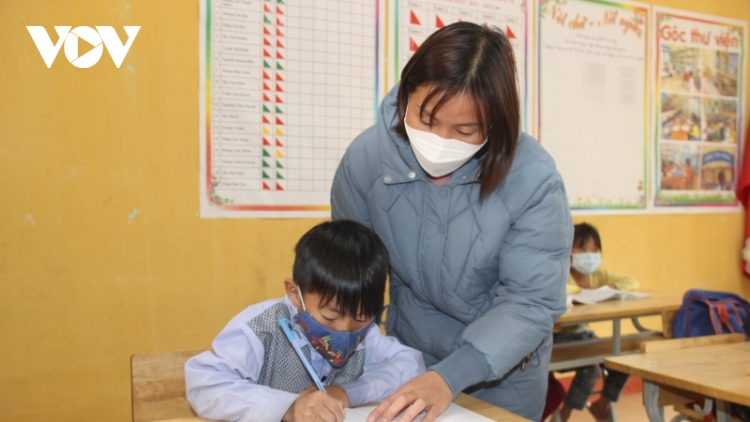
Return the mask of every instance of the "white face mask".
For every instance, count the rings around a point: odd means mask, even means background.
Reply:
[[[487,141],[487,137],[480,145],[474,145],[454,139],[445,139],[431,132],[419,130],[411,127],[406,123],[406,118],[404,118],[404,124],[406,132],[418,162],[425,172],[434,178],[438,178],[451,173],[460,167],[472,158]]]
[[[571,265],[574,269],[583,274],[591,274],[600,266],[601,262],[601,253],[572,253],[572,261]]]

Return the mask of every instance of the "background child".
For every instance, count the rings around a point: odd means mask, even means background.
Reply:
[[[389,261],[386,247],[373,231],[356,222],[342,220],[320,224],[306,233],[296,245],[292,279],[284,280],[286,296],[252,305],[233,318],[213,342],[213,351],[206,351],[190,359],[185,367],[188,400],[201,418],[234,421],[255,421],[344,420],[343,408],[384,400],[410,378],[426,371],[421,353],[400,344],[395,338],[382,335],[375,321],[382,309]],[[279,324],[279,318],[293,319],[304,335],[295,334],[295,341],[307,356],[328,394],[318,390]]]
[[[578,293],[583,289],[593,289],[607,285],[612,288],[627,291],[632,291],[638,289],[638,283],[633,277],[615,274],[600,268],[602,245],[598,231],[592,226],[586,223],[581,223],[574,226],[574,237],[572,249],[570,275],[567,286],[567,295]],[[581,410],[585,406],[594,386],[601,374],[601,368],[597,365],[578,368],[561,410],[561,419],[567,422],[573,409]],[[609,420],[609,411],[610,403],[618,400],[625,383],[629,375],[615,371],[609,370],[599,399],[590,406],[589,410],[598,421]],[[583,325],[553,334],[555,342],[564,342],[589,339],[596,336],[587,325]]]

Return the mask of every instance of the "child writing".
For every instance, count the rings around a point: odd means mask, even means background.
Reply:
[[[386,247],[373,231],[356,222],[341,220],[319,224],[303,235],[296,245],[292,279],[284,280],[286,296],[252,305],[233,318],[213,342],[213,351],[206,351],[188,360],[185,366],[187,398],[199,416],[212,419],[234,421],[305,421],[310,420],[343,421],[345,408],[383,400],[411,378],[424,372],[425,368],[421,353],[399,343],[395,338],[383,336],[375,320],[382,310],[389,261]],[[300,347],[327,392],[319,390],[278,321],[293,321],[294,342]]]
[[[578,293],[583,289],[594,289],[605,285],[615,289],[626,291],[632,291],[638,289],[638,282],[630,276],[615,274],[600,268],[602,247],[599,234],[595,227],[586,223],[581,223],[574,226],[574,237],[572,249],[570,274],[566,288],[568,295]],[[568,421],[573,409],[582,410],[601,374],[599,365],[578,368],[560,412],[562,421]],[[590,406],[589,410],[597,421],[604,421],[609,420],[609,411],[610,403],[617,401],[627,379],[628,375],[620,372],[609,370],[599,399]],[[555,332],[554,337],[554,342],[563,342],[583,340],[595,337],[594,332],[586,325],[572,327],[565,331]]]

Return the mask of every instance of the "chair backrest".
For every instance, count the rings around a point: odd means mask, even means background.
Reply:
[[[145,422],[185,417],[197,417],[186,398],[184,367],[187,360],[202,351],[178,351],[135,355],[131,356],[132,413],[134,422]]]
[[[656,341],[649,341],[641,343],[640,348],[641,353],[657,352],[676,349],[680,349],[718,344],[725,344],[745,341],[744,334],[734,333],[732,334],[724,334],[696,337],[671,339]]]

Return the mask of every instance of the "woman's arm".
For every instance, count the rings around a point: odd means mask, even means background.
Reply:
[[[505,204],[522,204],[508,210],[512,223],[499,253],[499,285],[491,308],[467,327],[462,336],[463,345],[444,360],[432,367],[445,378],[455,395],[467,387],[482,381],[499,379],[537,348],[545,337],[549,336],[555,321],[565,310],[565,291],[569,273],[573,228],[567,197],[561,178],[557,172],[547,167],[546,176],[536,182],[515,177],[504,183],[519,183],[517,190]],[[486,367],[486,373],[464,370],[466,366],[476,368]],[[537,176],[545,168],[536,168]]]
[[[370,168],[374,157],[379,157],[376,135],[376,127],[371,127],[358,136],[347,149],[339,164],[332,183],[331,196],[332,220],[347,219],[359,222],[372,229],[370,214],[368,207],[367,197],[375,179],[379,178],[381,170]]]

